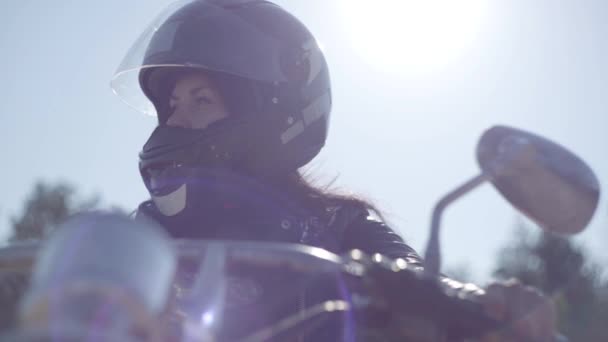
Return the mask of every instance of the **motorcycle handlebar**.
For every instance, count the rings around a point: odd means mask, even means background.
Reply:
[[[330,273],[341,272],[362,283],[367,293],[361,292],[359,298],[367,296],[367,301],[354,301],[348,303],[340,301],[322,303],[310,312],[312,316],[339,311],[350,310],[360,312],[378,309],[389,310],[393,316],[416,316],[432,322],[445,331],[449,340],[477,337],[485,333],[503,328],[503,324],[489,317],[485,312],[479,299],[485,292],[472,284],[465,284],[443,277],[430,276],[421,266],[399,259],[393,260],[379,255],[367,256],[359,251],[354,251],[342,257],[311,247],[276,244],[259,244],[225,243],[226,248],[236,251],[229,253],[233,259],[239,262],[269,265],[277,264],[286,265],[304,273],[312,273],[319,270]],[[200,241],[177,241],[176,246],[186,258],[196,258],[201,255],[200,251],[208,247],[208,243]],[[4,253],[0,258],[14,256],[20,265],[30,263],[26,255],[35,256],[35,246],[29,245],[12,250],[19,253]],[[297,329],[296,320],[278,322],[281,331]],[[359,293],[353,293],[352,299]],[[259,254],[254,251],[264,251]]]

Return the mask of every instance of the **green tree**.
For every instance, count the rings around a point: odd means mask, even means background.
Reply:
[[[506,279],[514,277],[526,284],[542,289],[545,293],[552,297],[556,305],[558,317],[558,328],[573,341],[608,341],[608,330],[605,326],[605,321],[608,316],[608,283],[602,277],[602,266],[592,261],[582,245],[573,242],[568,238],[542,231],[538,229],[532,230],[521,222],[516,229],[516,238],[500,252],[497,266],[494,273],[496,277]]]
[[[71,215],[81,211],[95,209],[100,202],[96,196],[84,199],[78,197],[74,188],[66,183],[51,184],[42,182],[37,182],[28,197],[25,201],[20,215],[11,218],[10,222],[13,229],[13,235],[9,240],[14,241],[20,241],[43,238]],[[14,327],[16,323],[16,311],[18,303],[28,285],[29,277],[26,273],[9,270],[0,269],[0,332]]]
[[[99,199],[95,196],[85,199],[78,198],[75,189],[70,185],[66,183],[49,184],[42,182],[38,182],[34,187],[24,204],[21,214],[16,217],[11,217],[11,225],[13,229],[13,235],[10,241],[19,241],[42,238],[50,232],[54,227],[62,222],[71,215],[80,211],[93,209],[99,205]]]

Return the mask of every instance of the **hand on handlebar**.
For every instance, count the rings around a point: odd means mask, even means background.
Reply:
[[[486,335],[481,341],[486,342],[501,341],[527,341],[542,342],[555,341],[555,310],[552,302],[537,289],[529,286],[524,285],[514,278],[508,281],[493,283],[487,287],[485,295],[479,298],[489,316],[506,323],[505,328],[500,331]]]
[[[418,267],[410,267],[404,262],[402,268],[398,260],[393,260],[379,255],[354,257],[351,252],[351,258],[363,263],[366,267],[366,274],[373,282],[376,292],[380,294],[389,312],[417,316],[437,323],[437,327],[445,329],[448,337],[459,338],[484,336],[479,340],[486,342],[543,342],[556,341],[554,314],[554,309],[551,301],[534,288],[525,286],[514,280],[502,283],[493,283],[484,291],[471,284],[464,284],[445,278],[430,277]]]

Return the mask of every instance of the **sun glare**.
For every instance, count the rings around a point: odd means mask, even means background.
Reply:
[[[375,0],[371,1],[353,0],[340,0],[340,10],[346,30],[356,49],[371,64],[386,71],[398,73],[427,73],[441,69],[460,56],[469,48],[481,29],[487,10],[487,0]]]

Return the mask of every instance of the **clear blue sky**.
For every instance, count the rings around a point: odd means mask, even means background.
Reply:
[[[344,8],[334,1],[310,0],[277,1],[305,22],[323,45],[331,68],[335,102],[328,148],[315,160],[312,171],[327,181],[339,175],[337,184],[375,201],[385,212],[397,230],[421,252],[426,241],[430,210],[441,195],[477,172],[473,151],[481,131],[494,124],[506,124],[539,133],[565,145],[589,162],[597,173],[604,188],[608,190],[608,26],[606,1],[574,0],[566,1],[538,0],[487,1],[489,6],[477,40],[443,69],[421,75],[386,71],[363,57],[349,28],[343,25]],[[154,125],[154,120],[134,112],[111,93],[108,82],[129,46],[154,16],[171,1],[163,0],[50,1],[12,0],[0,2],[0,76],[0,153],[2,160],[3,195],[0,199],[0,235],[7,233],[9,216],[16,214],[35,180],[68,181],[77,186],[83,196],[99,193],[106,202],[132,209],[147,196],[137,171],[137,154]],[[480,279],[485,279],[497,249],[512,236],[516,213],[487,185],[453,205],[444,219],[443,241],[448,265],[468,265]],[[596,257],[608,263],[608,205],[604,199],[589,229],[576,238],[585,243]],[[361,26],[375,24],[361,20]]]

